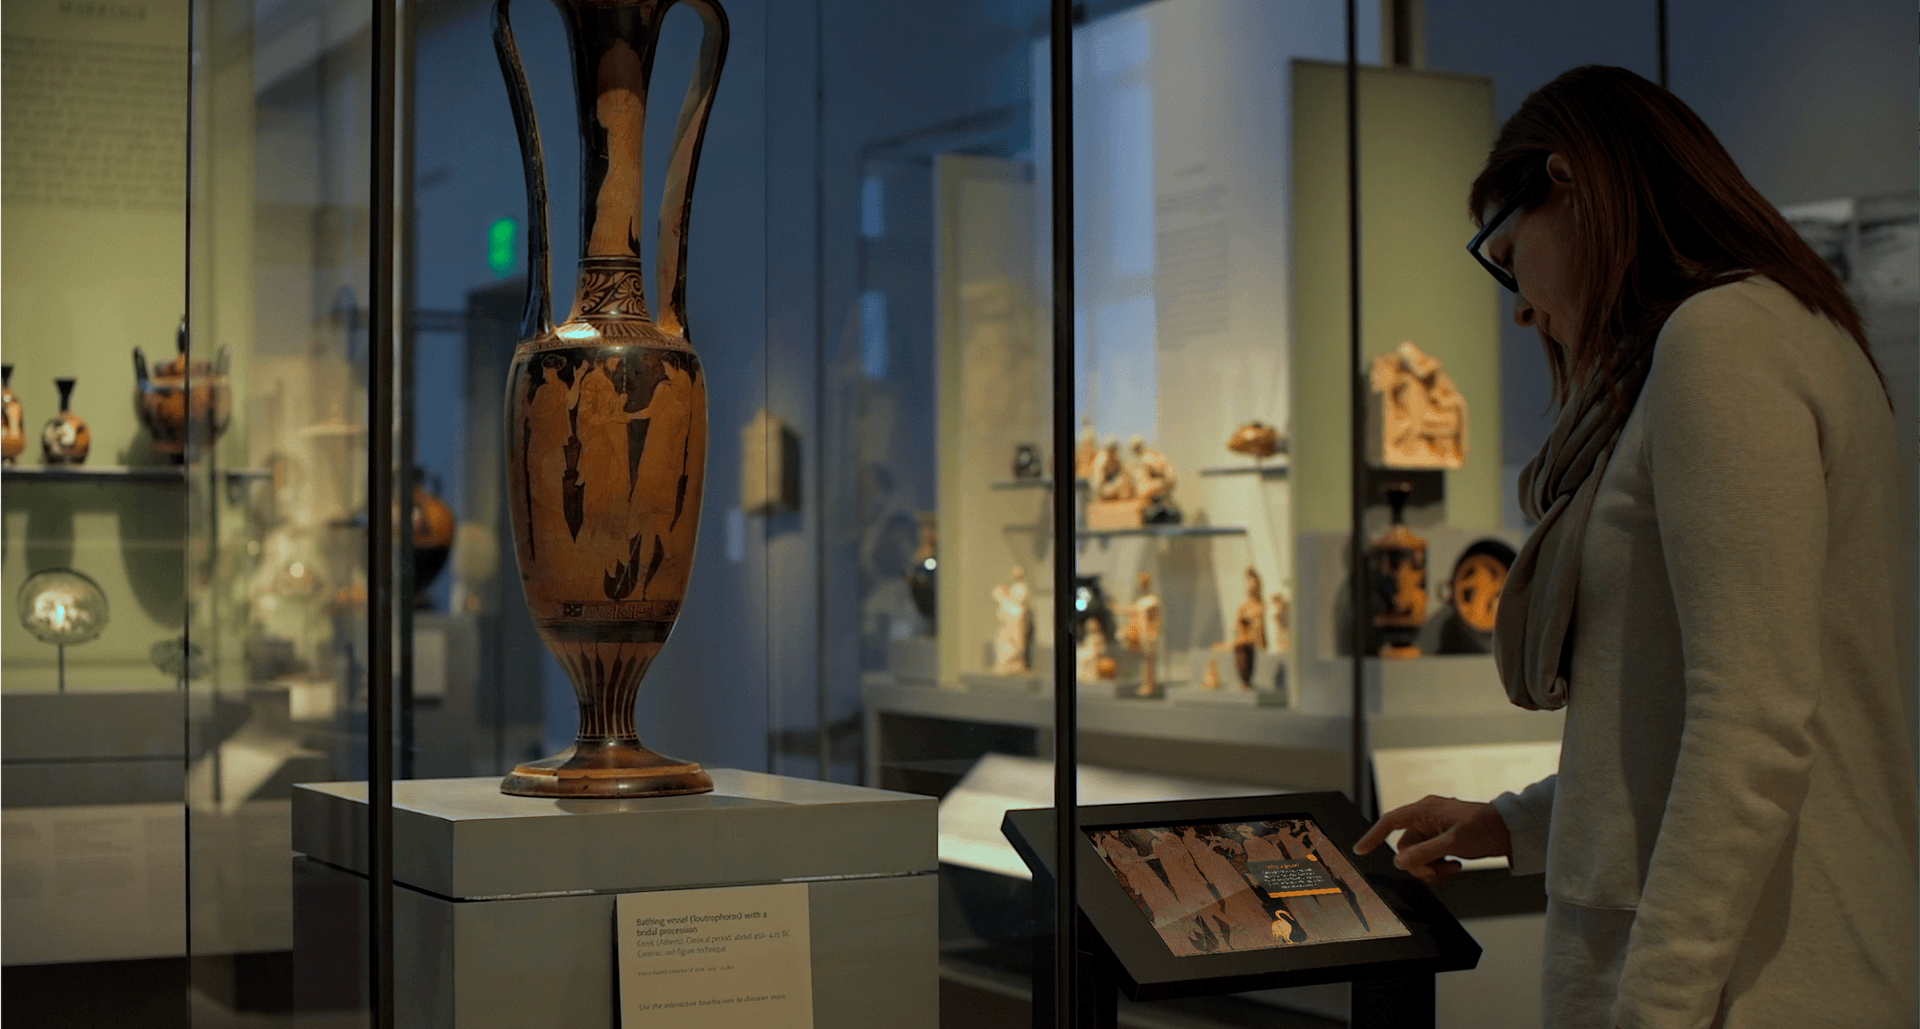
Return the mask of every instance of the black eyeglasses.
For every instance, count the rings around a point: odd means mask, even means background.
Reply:
[[[1467,248],[1477,261],[1509,292],[1518,293],[1517,280],[1513,274],[1500,266],[1487,256],[1483,249],[1488,240],[1500,229],[1501,225],[1521,207],[1525,194],[1523,190],[1504,205],[1467,244]]]

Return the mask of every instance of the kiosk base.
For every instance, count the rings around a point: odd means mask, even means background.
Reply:
[[[1433,972],[1400,978],[1352,981],[1349,1029],[1432,1029],[1436,1024],[1436,993]],[[1082,914],[1077,961],[1079,1024],[1072,1029],[1117,1029],[1120,991],[1119,964],[1089,921]],[[1055,980],[1053,955],[1057,937],[1050,933],[1034,937],[1032,1008],[1034,1029],[1055,1029]]]

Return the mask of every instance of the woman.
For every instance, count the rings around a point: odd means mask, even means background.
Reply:
[[[1672,94],[1621,68],[1572,70],[1531,96],[1504,128],[1471,194],[1476,254],[1515,296],[1515,321],[1540,331],[1554,374],[1559,421],[1521,480],[1522,504],[1539,523],[1516,562],[1498,610],[1495,653],[1507,692],[1520,707],[1567,709],[1559,774],[1485,805],[1435,797],[1386,813],[1355,848],[1364,853],[1403,828],[1395,864],[1436,885],[1460,868],[1450,857],[1509,856],[1515,875],[1546,871],[1545,1023],[1555,1027],[1913,1026],[1916,1013],[1916,767],[1894,657],[1896,575],[1889,562],[1898,525],[1895,423],[1856,313],[1833,274],[1746,181],[1704,123]]]

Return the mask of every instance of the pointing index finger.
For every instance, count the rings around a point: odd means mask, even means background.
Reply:
[[[1401,868],[1410,870],[1439,862],[1447,857],[1455,842],[1451,828],[1430,838],[1424,839],[1402,847],[1394,862]]]
[[[1354,853],[1363,855],[1371,852],[1379,846],[1392,832],[1409,827],[1412,823],[1405,806],[1385,813],[1353,846]]]

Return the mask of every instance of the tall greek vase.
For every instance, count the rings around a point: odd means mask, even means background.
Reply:
[[[1393,521],[1389,531],[1372,542],[1368,556],[1368,574],[1373,585],[1372,622],[1382,639],[1379,655],[1384,658],[1410,658],[1422,656],[1416,641],[1427,615],[1426,576],[1427,542],[1405,525],[1404,512],[1413,487],[1407,482],[1395,482],[1386,487]]]
[[[529,283],[521,336],[508,379],[508,492],[524,593],[538,632],[572,679],[581,714],[576,742],[560,755],[519,765],[501,783],[505,794],[549,797],[634,797],[707,792],[713,783],[698,764],[658,754],[644,746],[636,729],[635,706],[642,679],[672,632],[689,582],[701,507],[707,442],[707,394],[703,366],[687,337],[685,293],[686,234],[695,169],[728,38],[727,18],[714,0],[554,0],[567,29],[582,134],[582,251],[574,306],[563,323],[554,326],[549,302],[548,207],[543,153],[527,80],[510,27],[508,0],[495,0],[494,38],[516,122],[528,186]],[[648,84],[661,25],[674,3],[685,3],[705,22],[700,54],[669,153],[659,219],[657,317],[649,313],[640,258],[642,155]]]

